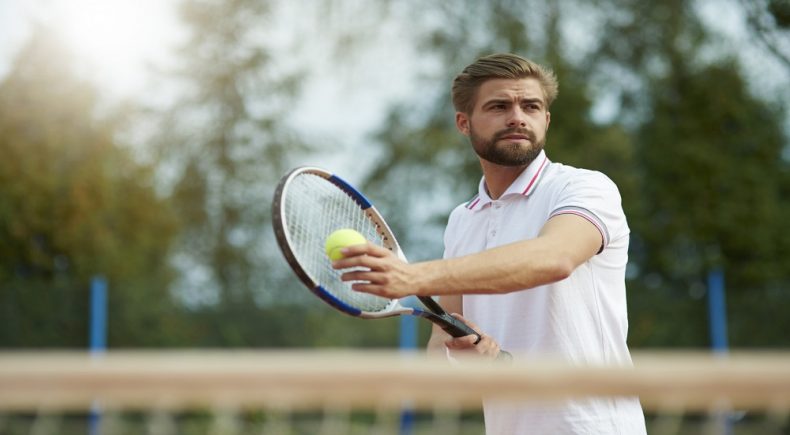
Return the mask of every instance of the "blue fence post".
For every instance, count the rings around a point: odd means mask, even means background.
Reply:
[[[400,323],[399,346],[402,352],[411,352],[417,349],[417,317],[409,315],[400,316]]]
[[[722,269],[715,269],[708,274],[708,299],[709,325],[712,350],[716,353],[722,354],[726,354],[728,350],[728,343],[727,320],[725,291],[724,274]]]
[[[107,322],[107,284],[105,278],[101,276],[94,276],[91,282],[91,287],[90,334],[89,341],[90,351],[92,355],[102,354],[106,350]]]
[[[104,354],[106,350],[107,334],[107,283],[104,277],[97,275],[92,278],[90,289],[90,308],[89,331],[89,350],[92,357],[98,357]],[[89,416],[89,435],[100,435],[101,411],[99,403],[95,402],[92,405]]]
[[[708,298],[709,325],[711,345],[712,350],[715,355],[723,357],[727,355],[728,351],[728,336],[726,304],[724,272],[720,267],[709,272],[707,286]],[[732,434],[733,423],[735,415],[726,411],[718,412],[711,418],[715,418],[719,433],[723,435],[728,435]]]
[[[409,315],[399,316],[400,320],[399,349],[402,353],[413,352],[417,349],[418,326],[416,317]],[[413,433],[415,411],[407,404],[403,404],[400,416],[400,435],[409,435]]]

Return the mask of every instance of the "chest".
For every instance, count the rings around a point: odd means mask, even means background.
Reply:
[[[486,205],[483,209],[462,216],[456,223],[456,227],[453,232],[454,240],[450,249],[452,256],[460,256],[474,253],[515,242],[536,238],[549,216],[551,208],[538,194],[530,197],[516,196],[498,200]]]

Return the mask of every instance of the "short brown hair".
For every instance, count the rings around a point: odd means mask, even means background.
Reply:
[[[552,70],[529,60],[513,54],[493,54],[478,59],[467,67],[454,79],[452,87],[452,101],[457,112],[471,113],[475,105],[478,88],[486,81],[498,78],[511,79],[534,78],[538,80],[543,91],[548,108],[556,98],[558,93],[558,81]]]

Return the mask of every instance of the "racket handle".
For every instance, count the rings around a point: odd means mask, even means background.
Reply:
[[[446,313],[444,309],[432,298],[428,296],[418,296],[418,298],[429,310],[435,314],[440,315],[440,316]]]
[[[446,326],[440,325],[444,330],[454,337],[460,337],[470,335],[477,335],[476,345],[480,340],[481,336],[467,325],[455,318],[449,315],[439,316],[440,317],[449,317],[448,322],[449,322]],[[498,362],[511,362],[513,358],[512,354],[502,349],[501,348],[494,360]]]
[[[454,337],[461,337],[469,335],[474,335],[478,337],[475,344],[480,340],[480,335],[466,324],[451,316],[445,314],[444,316],[448,323],[445,325],[440,325],[443,330]]]
[[[461,337],[471,335],[477,336],[476,344],[481,338],[480,334],[461,321],[446,313],[438,314],[426,311],[419,310],[415,310],[414,314],[418,315],[427,319],[441,327],[447,333],[454,337]]]

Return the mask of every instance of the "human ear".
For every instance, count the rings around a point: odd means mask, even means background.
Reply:
[[[456,127],[463,135],[468,136],[469,134],[469,118],[466,113],[460,112],[456,112],[455,123],[456,121]]]

